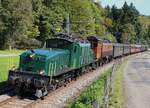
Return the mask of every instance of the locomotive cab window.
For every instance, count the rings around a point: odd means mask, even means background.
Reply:
[[[72,42],[62,39],[50,39],[46,41],[46,48],[57,48],[64,49],[69,48],[69,47],[72,43]]]

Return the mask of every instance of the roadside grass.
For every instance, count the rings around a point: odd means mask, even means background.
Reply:
[[[14,66],[18,66],[19,62],[19,56],[3,56],[5,57],[0,56],[0,83],[7,80],[8,75],[8,71]]]
[[[124,62],[124,64],[123,62],[120,66],[119,64],[116,72],[115,75],[115,76],[113,88],[113,93],[111,97],[110,96],[109,108],[123,108],[124,103],[123,90],[123,68],[127,61],[126,59]]]
[[[16,54],[16,56],[0,56],[0,85],[2,84],[3,85],[1,82],[3,82],[7,80],[8,75],[8,71],[14,66],[18,66],[19,62],[19,55],[24,51],[22,50],[10,50],[12,51],[8,50],[0,50],[0,54]]]
[[[0,54],[20,54],[25,50],[0,50]]]
[[[95,99],[96,101],[97,99],[98,103],[102,104],[103,100],[104,92],[104,78],[105,80],[108,75],[109,77],[112,70],[111,68],[108,70],[98,78],[98,80],[92,84],[92,85],[87,88],[88,89],[84,91],[80,96],[75,99],[76,100],[68,104],[69,105],[65,108],[92,108],[92,103]]]

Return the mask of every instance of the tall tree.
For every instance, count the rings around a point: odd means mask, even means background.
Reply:
[[[70,0],[70,7],[69,5],[70,11],[70,15],[72,23],[72,30],[76,32],[80,32],[82,34],[86,34],[84,35],[91,34],[95,34],[95,19],[93,17],[93,12],[91,7],[91,3],[87,0],[79,1],[81,0]]]
[[[31,1],[29,0],[27,0],[23,2],[19,0],[2,0],[2,7],[5,8],[5,13],[8,13],[3,15],[3,19],[3,20],[6,25],[7,31],[8,32],[4,34],[5,36],[6,41],[7,41],[6,45],[10,45],[14,46],[15,43],[12,43],[17,40],[21,40],[23,37],[27,37],[27,32],[31,27],[32,29],[32,19],[33,21],[32,12],[32,8]],[[4,18],[5,16],[6,18],[5,20]]]
[[[125,24],[122,29],[123,31],[122,30],[122,35],[121,39],[123,43],[136,43],[136,36],[135,38],[136,34],[136,33],[133,25],[129,23],[127,24]]]

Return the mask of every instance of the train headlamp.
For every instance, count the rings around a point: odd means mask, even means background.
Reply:
[[[41,70],[40,73],[40,75],[44,75],[45,71],[43,70]]]
[[[33,58],[35,55],[36,54],[32,54],[31,53],[30,58]]]

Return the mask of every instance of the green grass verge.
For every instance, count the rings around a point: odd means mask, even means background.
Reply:
[[[8,50],[0,50],[0,54],[20,54],[24,51],[22,50],[10,50],[12,51]]]
[[[19,56],[11,56],[7,57],[0,57],[0,82],[6,81],[8,76],[8,71],[14,66],[18,66],[19,62]]]
[[[116,72],[115,74],[115,78],[113,88],[114,86],[113,90],[113,94],[110,99],[109,106],[109,108],[123,108],[124,101],[123,92],[123,68],[127,61],[126,59],[123,64],[122,62],[122,64],[117,67],[119,67]]]
[[[14,66],[18,66],[19,62],[19,56],[0,56],[0,82],[6,81],[8,76],[8,71]],[[10,50],[12,51],[8,50],[0,50],[0,54],[17,54],[18,55],[22,53],[24,51],[22,50]]]
[[[107,72],[100,76],[98,80],[89,87],[74,101],[69,104],[66,108],[90,108],[92,107],[91,104],[93,101],[93,100],[97,100],[100,104],[101,103],[103,102],[104,90],[104,79],[106,79],[106,76],[110,76],[111,70],[110,68]]]

